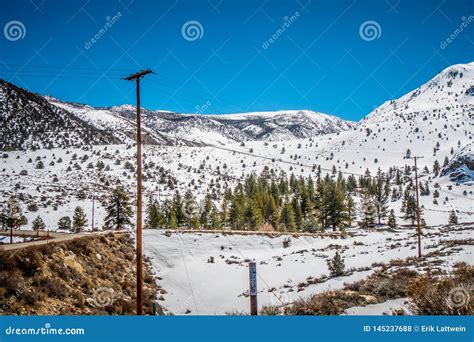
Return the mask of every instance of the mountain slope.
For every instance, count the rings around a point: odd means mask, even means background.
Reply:
[[[215,144],[222,144],[247,141],[270,141],[309,138],[326,134],[336,133],[351,129],[355,124],[333,116],[308,110],[292,111],[262,112],[219,115],[180,114],[160,111],[143,110],[144,121],[147,126],[156,130],[175,137]],[[125,106],[113,107],[108,109],[126,117],[134,118],[135,108],[126,104]]]
[[[396,100],[391,100],[384,103],[364,118],[361,122],[389,121],[403,114],[426,112],[460,112],[455,109],[465,109],[464,112],[470,111],[471,116],[474,103],[474,62],[466,64],[459,64],[451,66],[442,71],[432,79],[421,86]],[[409,115],[404,118],[409,119]]]
[[[48,101],[53,105],[74,114],[75,116],[99,129],[108,131],[122,141],[128,143],[134,142],[136,138],[136,126],[135,119],[136,115],[122,115],[122,113],[105,108],[95,108],[87,105],[65,102],[49,97]],[[195,146],[196,144],[183,139],[178,139],[168,136],[150,128],[144,123],[142,126],[142,142],[147,145],[186,146]],[[135,107],[127,105],[128,111],[135,111]]]
[[[474,182],[474,154],[472,149],[473,145],[472,143],[465,147],[455,155],[443,169],[440,173],[444,176],[447,176],[453,181],[460,183],[470,182]]]
[[[104,144],[117,143],[120,141],[107,132],[99,131],[92,126],[76,117],[69,112],[53,106],[43,97],[29,92],[5,81],[0,79],[0,150],[34,148],[45,148],[88,145],[93,144]]]
[[[453,153],[463,148],[473,140],[474,93],[469,90],[474,88],[474,63],[455,65],[447,68],[420,87],[397,99],[388,101],[376,109],[359,122],[354,131],[345,133],[333,139],[330,149],[332,153],[336,151],[347,152],[348,158],[353,160],[349,154],[362,154],[368,159],[378,158],[378,162],[384,162],[384,165],[394,165],[402,162],[408,149],[414,155],[425,156],[423,162],[429,165],[437,159],[441,164],[445,158],[452,159]]]

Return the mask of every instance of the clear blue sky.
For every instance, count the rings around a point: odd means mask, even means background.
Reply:
[[[296,1],[212,0],[122,0],[118,1],[0,0],[1,9],[0,16],[0,77],[34,92],[51,95],[64,100],[86,103],[95,106],[110,106],[134,102],[134,84],[119,79],[121,75],[144,68],[152,68],[156,73],[143,80],[142,106],[152,109],[163,109],[180,112],[227,113],[233,112],[290,109],[309,109],[337,115],[350,120],[358,120],[384,101],[398,97],[424,83],[448,65],[471,62],[474,58],[474,17],[474,0],[434,1],[396,0],[366,1],[336,0],[332,1],[300,0]],[[187,21],[198,21],[202,35],[183,37],[182,28]],[[360,35],[360,26],[367,21],[375,21],[376,37]],[[24,35],[16,36],[14,30],[5,32],[10,21],[20,21]],[[452,33],[456,35],[452,43],[443,43]],[[467,23],[461,32],[455,33],[463,22]],[[90,42],[97,34],[98,40]]]

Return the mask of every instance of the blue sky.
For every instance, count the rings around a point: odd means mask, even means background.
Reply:
[[[156,74],[147,76],[143,81],[142,106],[152,109],[163,109],[180,112],[224,113],[289,109],[309,109],[336,115],[351,120],[358,120],[385,101],[400,96],[422,84],[449,65],[474,61],[474,17],[474,0],[432,1],[383,0],[379,1],[325,0],[224,1],[220,0],[123,0],[117,1],[1,0],[0,24],[3,29],[0,38],[0,77],[34,92],[51,95],[64,100],[85,103],[95,106],[109,106],[135,102],[134,85],[119,78],[144,68],[152,68]],[[453,33],[455,38],[449,44],[445,41]],[[182,30],[189,21],[190,31]],[[199,33],[193,37],[193,24]],[[368,25],[367,32],[360,29]]]

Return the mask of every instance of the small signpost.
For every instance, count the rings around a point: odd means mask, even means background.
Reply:
[[[254,262],[249,262],[249,268],[250,290],[250,314],[252,315],[256,315],[258,314],[257,301],[257,276],[256,263]]]

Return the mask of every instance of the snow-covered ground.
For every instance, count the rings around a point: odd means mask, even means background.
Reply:
[[[12,243],[21,243],[31,241],[35,239],[33,237],[29,237],[13,236],[12,239]],[[0,244],[10,244],[10,237],[8,236],[0,236]]]
[[[385,302],[376,304],[372,304],[365,306],[352,307],[346,310],[346,315],[390,315],[394,310],[401,309],[407,310],[405,303],[407,300],[407,298],[399,298],[397,299],[389,300]]]
[[[292,302],[302,297],[332,289],[339,289],[345,284],[365,278],[378,268],[370,266],[375,262],[387,262],[394,259],[402,259],[417,255],[416,245],[417,240],[413,230],[401,230],[396,232],[382,231],[364,231],[353,229],[353,236],[342,238],[309,236],[291,237],[291,245],[287,248],[283,248],[283,240],[289,236],[272,237],[259,235],[225,235],[218,233],[174,233],[169,236],[162,231],[152,230],[144,230],[144,241],[145,255],[150,256],[154,271],[161,279],[160,284],[167,292],[164,296],[163,307],[175,314],[224,314],[228,312],[243,311],[248,312],[249,300],[245,295],[249,288],[248,261],[253,260],[257,262],[258,280],[258,305],[280,305]],[[428,260],[440,259],[443,263],[437,267],[449,271],[456,262],[463,261],[472,263],[474,246],[468,245],[447,248],[443,242],[473,238],[474,225],[467,227],[434,227],[424,232],[423,248],[426,253],[442,250],[451,250],[452,254],[441,257],[433,257]],[[327,260],[333,256],[337,250],[344,256],[346,269],[356,269],[351,275],[333,278],[321,283],[304,286],[297,285],[328,274]],[[383,305],[379,309],[386,309]]]

